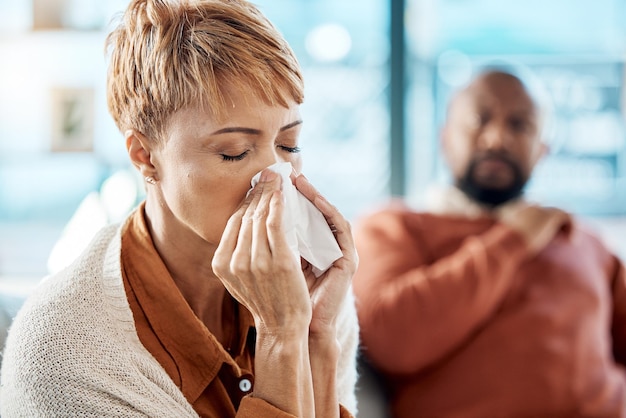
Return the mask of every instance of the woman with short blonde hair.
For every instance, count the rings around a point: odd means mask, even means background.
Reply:
[[[106,42],[109,55],[108,107],[125,140],[130,160],[145,180],[146,198],[121,225],[106,226],[72,265],[44,281],[22,307],[10,331],[2,367],[1,411],[3,418],[28,416],[221,417],[347,417],[357,412],[354,391],[358,326],[349,284],[358,262],[348,221],[301,175],[302,163],[298,141],[302,120],[298,109],[303,100],[303,81],[297,60],[282,36],[254,6],[243,0],[133,0]],[[303,216],[318,219],[306,228]],[[297,234],[297,250],[291,245]]]

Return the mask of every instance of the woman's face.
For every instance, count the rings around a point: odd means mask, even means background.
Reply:
[[[242,201],[250,187],[251,178],[264,168],[278,161],[290,161],[298,174],[301,170],[301,157],[299,153],[298,140],[302,122],[300,117],[299,106],[295,101],[290,101],[287,107],[269,105],[244,92],[229,90],[226,95],[226,109],[219,121],[210,112],[198,107],[184,109],[172,115],[167,128],[163,144],[151,153],[151,161],[156,170],[157,185],[148,185],[156,190],[159,206],[169,227],[188,229],[209,243],[217,245],[228,220]]]

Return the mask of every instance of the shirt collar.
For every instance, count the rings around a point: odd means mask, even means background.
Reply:
[[[146,223],[145,214],[145,203],[142,203],[130,217],[122,233],[122,263],[129,282],[153,332],[161,342],[166,353],[160,354],[170,356],[176,364],[180,375],[181,389],[189,401],[193,404],[217,375],[223,363],[229,364],[240,374],[241,370],[235,361],[194,313],[176,285],[171,275],[157,252]],[[237,336],[233,356],[241,356],[246,348],[246,339],[250,328],[254,326],[253,318],[246,309],[237,304],[236,313],[229,322]]]

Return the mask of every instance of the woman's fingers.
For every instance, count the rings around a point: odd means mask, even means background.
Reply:
[[[216,250],[213,260],[212,265],[214,272],[220,277],[224,277],[229,272],[230,266],[230,261],[237,245],[239,235],[241,228],[243,217],[251,203],[254,197],[253,193],[249,193],[234,214],[229,218],[217,249]]]
[[[315,198],[321,194],[317,190],[308,180],[302,173],[293,179],[293,182],[296,187],[306,198],[312,202],[314,202]]]
[[[240,227],[237,238],[237,243],[232,254],[230,269],[236,276],[242,276],[249,271],[251,263],[251,250],[253,239],[254,217],[260,200],[263,193],[264,184],[256,184],[254,189],[249,193],[252,197],[242,217]]]
[[[267,228],[267,221],[271,210],[270,205],[272,197],[281,187],[281,177],[271,172],[270,176],[262,176],[262,182],[258,183],[262,187],[261,195],[252,216],[252,233],[251,251],[255,267],[260,273],[264,273],[268,271],[271,260],[271,254]]]
[[[290,251],[285,237],[285,233],[283,223],[284,212],[283,195],[282,191],[274,191],[269,201],[269,211],[266,223],[266,231],[267,229],[269,248],[271,253],[276,255],[283,254],[287,251]]]
[[[295,185],[300,192],[318,208],[329,222],[329,225],[333,226],[334,225],[338,231],[341,226],[345,226],[347,223],[343,217],[336,208],[325,199],[306,178],[304,175],[299,175],[295,180]],[[342,224],[343,225],[338,225],[335,221]]]
[[[240,263],[239,265],[249,266],[249,261],[251,248],[253,228],[254,214],[261,198],[265,186],[265,182],[261,182],[249,192],[244,200],[228,221],[213,259],[213,266],[214,270],[218,276],[224,277],[231,274],[233,265]]]

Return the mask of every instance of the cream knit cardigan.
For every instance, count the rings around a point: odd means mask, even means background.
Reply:
[[[42,282],[26,302],[16,317],[10,330],[3,358],[0,382],[0,414],[2,418],[25,417],[162,417],[172,418],[197,417],[196,413],[166,372],[144,347],[138,338],[131,310],[127,301],[122,279],[120,261],[121,238],[119,226],[110,226],[103,229],[94,239],[87,250],[68,268]],[[358,342],[358,325],[353,298],[349,297],[338,326],[338,335],[342,348],[338,371],[338,386],[340,402],[356,415],[356,353]]]

